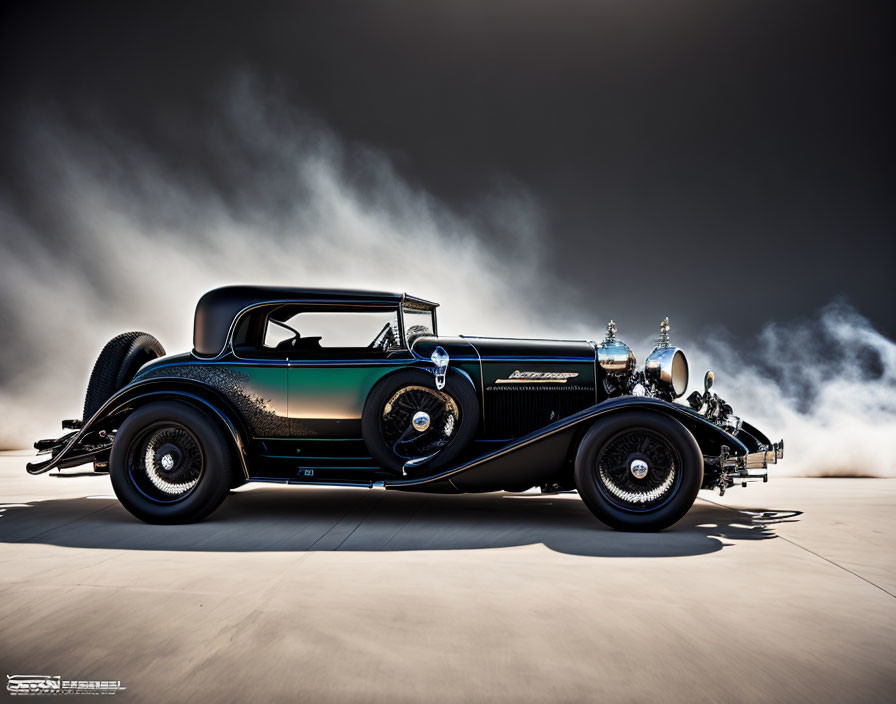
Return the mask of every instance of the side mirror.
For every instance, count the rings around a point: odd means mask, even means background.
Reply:
[[[710,370],[705,373],[704,379],[704,388],[707,393],[713,385],[714,381],[714,372]]]

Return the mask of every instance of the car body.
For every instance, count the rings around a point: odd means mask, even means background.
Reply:
[[[209,444],[225,444],[232,486],[247,481],[362,486],[411,491],[464,492],[580,489],[582,444],[612,420],[624,431],[626,417],[641,425],[645,443],[680,469],[669,481],[679,482],[687,464],[691,486],[724,490],[738,482],[767,478],[766,467],[783,456],[783,443],[772,443],[762,432],[733,415],[729,406],[708,390],[712,379],[684,405],[675,401],[687,387],[688,366],[683,352],[669,343],[668,320],[664,321],[659,342],[641,371],[611,322],[604,342],[439,336],[436,304],[407,294],[348,290],[231,286],[210,291],[200,299],[195,312],[193,349],[187,353],[158,357],[144,344],[127,343],[133,371],[99,358],[87,396],[109,396],[81,420],[62,422],[72,433],[34,445],[51,457],[27,467],[32,474],[92,462],[98,471],[107,471],[128,419],[147,406],[191,409],[208,420],[211,436],[188,439],[192,421],[178,422],[191,453],[203,455],[207,472]],[[167,465],[183,459],[173,431],[120,456],[122,483],[135,476],[133,467],[156,452],[153,482],[140,496],[151,501]],[[623,485],[638,490],[639,472],[653,472],[651,457],[629,451]],[[628,525],[624,510],[611,526],[651,529],[668,525],[669,517]],[[168,516],[140,515],[146,520],[174,522],[202,517],[195,511]],[[93,380],[104,374],[121,388],[97,390]],[[667,426],[672,434],[687,433],[662,451]],[[163,439],[174,441],[172,453],[157,455]],[[630,493],[611,483],[610,501]],[[631,435],[614,440],[619,444],[634,440]]]

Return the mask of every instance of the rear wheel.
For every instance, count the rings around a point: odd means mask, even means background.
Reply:
[[[585,503],[598,519],[616,529],[635,531],[655,531],[668,527],[684,516],[693,504],[703,480],[703,456],[692,434],[679,422],[667,416],[649,412],[630,412],[597,422],[585,435],[577,453],[575,472],[576,486]]]
[[[108,342],[101,352],[94,366],[88,384],[84,403],[83,418],[85,422],[93,416],[112,395],[130,382],[142,365],[151,360],[165,355],[165,350],[156,338],[145,332],[128,332],[117,336]]]
[[[113,488],[122,505],[137,518],[150,523],[187,523],[203,519],[218,507],[228,493],[233,482],[233,465],[230,444],[219,426],[202,412],[184,403],[172,402],[157,402],[138,409],[124,421],[116,434],[110,457],[110,471]]]

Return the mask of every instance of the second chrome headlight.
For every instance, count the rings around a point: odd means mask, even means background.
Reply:
[[[647,381],[662,389],[669,391],[674,398],[682,396],[687,389],[689,378],[689,370],[687,360],[682,349],[671,347],[657,347],[647,358],[645,365],[645,374]]]
[[[689,378],[689,372],[687,360],[683,352],[670,344],[670,329],[668,316],[662,322],[660,328],[661,333],[657,346],[646,359],[645,366],[645,374],[646,380],[660,390],[670,394],[673,399],[682,396],[687,389]]]

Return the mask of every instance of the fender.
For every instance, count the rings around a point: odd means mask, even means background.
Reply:
[[[453,468],[428,477],[384,481],[385,488],[408,490],[442,492],[471,492],[494,491],[513,486],[533,486],[552,479],[574,455],[583,434],[596,420],[632,409],[656,411],[672,417],[681,422],[693,433],[703,453],[707,455],[718,455],[722,445],[727,445],[732,456],[746,455],[749,449],[739,440],[688,407],[654,398],[626,396],[607,400],[535,431],[493,451]]]
[[[133,382],[120,390],[106,401],[101,407],[81,428],[66,439],[63,448],[50,459],[39,463],[27,463],[26,468],[31,475],[42,474],[58,466],[72,466],[90,461],[99,453],[107,451],[108,447],[86,452],[79,445],[92,431],[105,430],[109,420],[116,418],[116,427],[135,409],[152,401],[161,400],[182,400],[209,412],[225,426],[237,450],[244,478],[249,479],[247,451],[249,435],[238,414],[224,396],[217,390],[200,382],[179,377],[157,377]]]
[[[754,426],[746,421],[742,421],[742,426],[736,437],[749,447],[749,452],[756,452],[770,448],[773,444],[771,440],[763,433]]]

